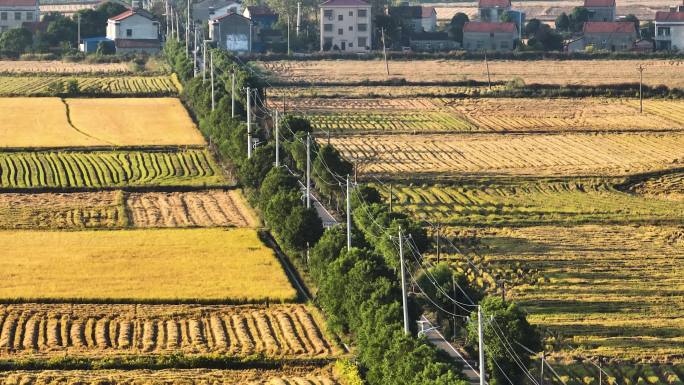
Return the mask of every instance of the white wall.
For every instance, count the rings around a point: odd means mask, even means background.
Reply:
[[[678,25],[671,25],[671,39],[673,50],[676,46],[676,49],[680,51],[684,51],[684,23]]]
[[[332,38],[332,46],[336,45],[341,51],[343,42],[345,46],[344,51],[353,52],[365,52],[367,47],[371,47],[372,23],[371,6],[363,7],[354,6],[352,7],[321,7],[320,14],[321,50],[323,50],[325,38]],[[366,37],[366,45],[363,47],[358,47],[358,37]],[[366,9],[366,17],[358,17],[358,9]],[[325,16],[325,10],[332,10],[333,14],[331,21]],[[358,24],[367,24],[366,31],[358,32]],[[323,29],[325,24],[332,24],[332,31],[327,32]],[[339,20],[338,15],[342,15],[343,20]],[[337,33],[339,29],[342,29],[342,34]],[[351,11],[353,16],[348,16]],[[352,27],[351,31],[348,29]]]
[[[7,6],[3,7],[0,7],[0,32],[10,29],[21,27],[23,22],[36,22],[40,20],[40,14],[37,6],[33,7],[19,6],[16,7],[12,6]],[[19,19],[15,19],[15,12],[19,12]],[[2,20],[1,14],[6,14],[6,20]],[[27,14],[31,14],[32,18],[28,19]]]
[[[107,30],[107,38],[112,40],[117,39],[158,39],[158,26],[152,21],[139,15],[134,15],[120,21],[108,21]],[[127,36],[127,30],[132,29],[132,36]]]

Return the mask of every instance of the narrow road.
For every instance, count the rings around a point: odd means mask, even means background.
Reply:
[[[477,363],[466,360],[462,354],[450,343],[447,341],[438,329],[434,328],[432,324],[422,315],[420,321],[423,325],[423,333],[428,341],[441,350],[447,353],[455,361],[463,364],[464,366],[463,373],[466,377],[469,383],[473,385],[479,385],[480,381],[479,372],[474,367]]]

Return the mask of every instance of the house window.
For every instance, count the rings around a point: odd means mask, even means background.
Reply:
[[[333,18],[333,11],[331,10],[324,10],[324,17],[331,19]]]
[[[357,29],[357,31],[362,32],[368,31],[367,30],[367,24],[358,24]]]
[[[341,14],[339,15],[338,16],[338,21],[343,21],[343,15]]]
[[[331,24],[324,24],[324,32],[332,32],[333,30],[333,25]]]
[[[348,46],[350,47],[348,48],[353,48],[353,43],[350,42]]]
[[[341,28],[339,29],[338,30],[338,35],[343,35],[343,29]]]
[[[126,29],[126,37],[132,37],[133,32],[132,29]]]
[[[367,10],[365,9],[359,9],[357,12],[357,16],[360,17],[367,17]]]
[[[348,27],[349,31],[353,31],[353,26],[350,26]]]
[[[7,20],[8,17],[7,12],[0,12],[0,20]]]
[[[349,16],[352,17],[353,17],[353,11],[349,11]]]
[[[33,12],[26,12],[26,20],[31,21],[33,21]]]
[[[21,12],[15,12],[14,15],[14,20],[21,20]]]
[[[670,27],[658,27],[657,35],[660,36],[670,36],[671,32]]]
[[[363,48],[365,48],[367,45],[367,41],[366,37],[359,37],[358,40],[358,47]]]

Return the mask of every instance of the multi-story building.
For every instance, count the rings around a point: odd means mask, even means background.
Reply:
[[[616,4],[615,0],[584,0],[584,6],[589,12],[589,21],[604,22],[611,22],[616,20]]]
[[[116,53],[137,52],[145,52],[154,53],[160,51],[159,28],[159,23],[151,13],[140,8],[134,7],[118,15],[108,19],[106,33],[107,39],[113,41],[116,48]]]
[[[320,43],[321,51],[333,50],[337,50],[349,52],[362,52],[369,51],[371,47],[372,25],[371,5],[363,0],[329,0],[320,5]]]
[[[504,14],[511,10],[511,0],[478,0],[478,12],[480,21],[485,22],[492,22],[494,23],[501,22],[501,19]]]
[[[636,28],[634,22],[585,22],[583,28],[583,42],[584,46],[591,46],[595,49],[610,51],[627,51],[632,49],[638,37]]]
[[[681,6],[672,9],[668,12],[657,12],[655,19],[655,35],[656,49],[661,50],[684,50],[684,2]]]
[[[485,50],[492,51],[512,51],[515,47],[515,41],[518,37],[518,33],[516,24],[511,22],[505,23],[500,22],[496,23],[492,22],[469,22],[464,24],[463,35],[463,49],[470,51],[481,51]]]
[[[209,21],[209,36],[212,41],[215,42],[217,47],[234,52],[251,52],[252,48],[253,32],[253,21],[240,14],[234,13],[229,14],[220,16]]]
[[[32,23],[40,20],[39,4],[37,0],[0,0],[0,33],[10,29],[22,27],[22,24],[26,22]]]

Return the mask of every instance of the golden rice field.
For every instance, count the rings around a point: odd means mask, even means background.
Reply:
[[[684,103],[678,100],[644,100],[644,112],[664,117],[681,125],[684,125]],[[639,102],[635,100],[632,100],[628,102],[637,109]]]
[[[0,242],[3,246],[3,257],[0,261],[0,299],[7,301],[56,300],[73,302],[86,301],[129,302],[219,302],[236,303],[272,301],[277,302],[290,302],[297,299],[297,294],[272,250],[261,241],[256,231],[251,229],[179,229],[58,232],[50,231],[0,231]]]
[[[433,82],[438,83],[469,80],[487,82],[487,70],[483,60],[393,60],[389,62],[390,76],[387,75],[383,59],[375,60],[335,60],[258,62],[257,64],[279,82],[302,82],[314,84],[339,83],[354,83],[366,81],[385,81],[389,79],[404,79],[409,82]],[[547,60],[512,61],[508,60],[489,60],[489,69],[492,81],[505,82],[520,78],[527,84],[592,85],[631,83],[639,83],[638,65],[645,65],[644,83],[651,86],[666,85],[670,87],[684,87],[684,78],[680,75],[684,67],[684,60],[647,59],[643,60]]]
[[[656,196],[640,196],[618,190],[615,186],[620,180],[570,178],[555,180],[510,180],[456,181],[452,184],[416,185],[395,184],[391,186],[392,203],[396,210],[407,213],[416,219],[432,223],[467,226],[498,225],[516,226],[523,225],[554,224],[570,225],[588,223],[680,223],[684,218],[684,201],[668,201]],[[390,184],[375,184],[386,202],[390,201]]]
[[[55,151],[45,152],[0,152],[0,188],[7,190],[20,189],[53,188],[90,188],[136,186],[201,186],[220,185],[226,183],[221,170],[207,150],[184,150],[186,151],[156,152],[131,151],[59,152]]]
[[[684,356],[684,306],[680,299],[684,288],[684,278],[680,273],[683,261],[684,229],[680,226],[620,225],[597,224],[570,227],[562,226],[550,226],[507,228],[486,228],[477,231],[478,244],[474,247],[487,264],[506,267],[519,264],[543,277],[535,282],[508,287],[508,294],[529,312],[528,320],[547,330],[547,353],[552,346],[554,358],[569,358],[575,356],[600,356],[628,360],[668,363],[681,363]]]
[[[630,191],[636,194],[647,197],[663,199],[670,201],[679,202],[684,201],[684,172],[680,171],[671,173],[667,173],[663,175],[653,177],[640,181],[632,186],[630,186]],[[671,203],[674,207],[677,203]]]
[[[315,310],[304,305],[239,306],[157,305],[114,305],[62,304],[18,304],[14,305],[0,305],[0,359],[49,358],[67,355],[72,356],[95,358],[126,355],[197,354],[211,354],[241,357],[260,354],[273,358],[279,357],[296,358],[329,358],[340,353],[340,349],[326,339],[324,326],[316,320]]]
[[[306,117],[316,131],[336,133],[347,133],[357,134],[365,132],[387,132],[391,133],[412,132],[467,131],[471,131],[476,129],[469,121],[457,115],[440,112],[405,111],[403,112],[383,112],[379,113],[367,112],[341,113],[307,113]]]
[[[174,369],[154,371],[150,370],[104,370],[76,371],[72,370],[58,371],[53,370],[43,371],[14,371],[0,372],[0,383],[7,385],[116,385],[204,385],[211,384],[234,385],[343,385],[335,379],[330,369],[321,369],[303,366],[305,367],[292,367],[279,370],[255,369],[235,370],[189,369],[180,370]]]
[[[487,175],[491,176],[516,175],[621,175],[672,168],[684,163],[684,135],[677,133],[628,133],[622,134],[550,134],[528,135],[470,134],[428,135],[413,136],[409,135],[369,135],[332,138],[331,143],[348,159],[355,163],[360,174],[369,176],[400,177],[416,176],[437,178],[458,175]]]
[[[170,98],[61,99],[57,98],[0,98],[0,109],[5,112],[0,129],[0,147],[39,148],[49,147],[138,146],[162,146],[167,145],[202,146],[206,143],[185,109],[178,99]]]
[[[0,61],[0,73],[9,73],[13,74],[30,73],[44,73],[67,74],[75,74],[88,73],[92,74],[99,73],[113,73],[122,74],[132,72],[128,63],[100,63],[94,64],[70,62],[52,61],[20,61]]]
[[[119,77],[105,76],[91,77],[79,76],[75,77],[55,76],[0,76],[0,96],[49,96],[51,92],[48,87],[59,82],[65,83],[72,80],[77,81],[81,93],[92,95],[148,95],[153,96],[170,95],[177,95],[179,91],[170,76],[133,76]]]
[[[429,97],[443,97],[456,95],[471,96],[483,96],[504,89],[503,85],[496,85],[491,88],[479,86],[412,86],[408,85],[402,86],[327,86],[323,85],[321,86],[301,87],[297,86],[279,87],[273,87],[268,89],[268,93],[269,97],[277,99],[287,97],[289,104],[290,98],[373,98],[377,97],[388,98]],[[273,101],[273,99],[269,99],[269,103]]]

